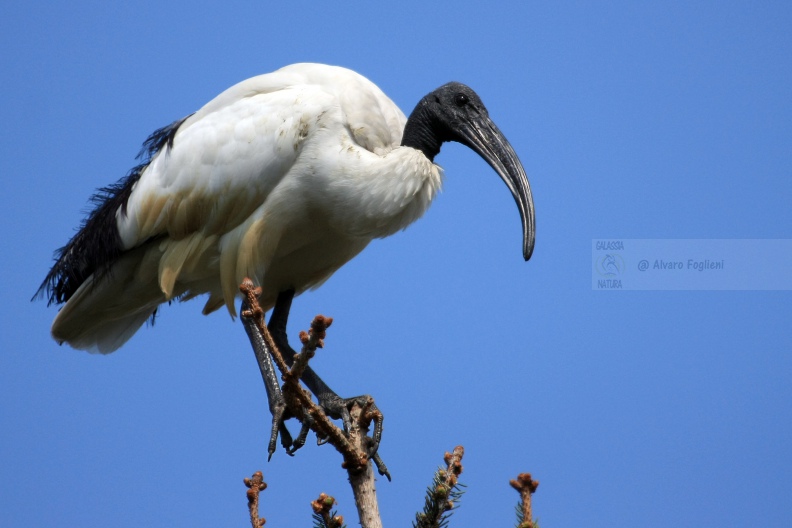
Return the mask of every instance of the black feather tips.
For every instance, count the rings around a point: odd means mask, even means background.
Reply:
[[[113,262],[124,252],[116,220],[118,214],[126,214],[126,205],[136,183],[155,155],[165,148],[171,148],[177,131],[189,115],[155,131],[146,139],[137,157],[144,161],[132,169],[116,183],[99,189],[89,200],[93,206],[77,232],[67,244],[55,252],[55,263],[40,286],[33,299],[47,297],[48,305],[65,303],[92,274],[97,274],[97,279],[109,272]]]

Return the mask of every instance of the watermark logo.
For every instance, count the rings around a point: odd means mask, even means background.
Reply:
[[[597,262],[596,269],[600,276],[613,278],[621,275],[624,270],[624,260],[620,254],[614,253],[606,253],[598,258]]]
[[[592,289],[673,290],[792,290],[792,239],[746,240],[710,239],[594,239],[592,243]]]

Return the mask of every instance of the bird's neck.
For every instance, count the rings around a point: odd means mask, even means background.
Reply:
[[[423,99],[418,104],[410,115],[405,126],[401,145],[414,148],[423,152],[426,157],[432,162],[435,156],[439,153],[442,142],[439,132],[440,128],[436,117],[428,110],[428,106]]]

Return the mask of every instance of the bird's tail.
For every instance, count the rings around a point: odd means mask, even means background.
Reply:
[[[60,343],[66,343],[77,349],[106,354],[114,351],[123,345],[156,312],[157,307],[167,299],[157,284],[157,262],[149,263],[145,260],[159,257],[159,252],[146,251],[145,247],[125,253],[105,274],[97,277],[96,272],[84,282],[58,313],[51,328],[52,337]]]

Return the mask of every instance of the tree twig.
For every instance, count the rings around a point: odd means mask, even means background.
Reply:
[[[267,345],[279,370],[283,373],[287,372],[289,369],[280,351],[275,344],[268,330],[264,321],[264,311],[260,306],[258,299],[262,292],[261,288],[255,286],[251,279],[245,278],[240,286],[240,290],[246,297],[248,301],[250,313],[241,315],[249,317],[254,321],[260,333]]]
[[[539,481],[532,480],[531,473],[520,473],[516,479],[510,481],[510,485],[520,493],[520,501],[518,505],[518,524],[517,528],[534,528],[535,524],[532,515],[532,502],[531,504],[532,495],[538,487]]]
[[[360,468],[351,468],[347,466],[345,461],[344,466],[348,472],[350,485],[351,485],[360,522],[363,528],[382,528],[376,492],[375,479],[373,468],[370,463]],[[361,452],[365,454],[368,429],[368,422],[365,418],[366,409],[355,402],[350,411],[352,426],[349,432],[349,441]]]
[[[304,425],[310,427],[320,438],[324,438],[340,452],[344,459],[342,466],[347,470],[363,528],[381,528],[375,486],[375,479],[368,455],[370,443],[380,440],[367,437],[368,427],[372,420],[381,420],[381,414],[373,407],[373,400],[355,402],[350,410],[351,426],[348,436],[327,417],[323,409],[314,402],[309,392],[300,386],[300,377],[317,348],[321,348],[332,319],[319,315],[314,318],[309,332],[300,332],[300,339],[303,345],[301,352],[297,354],[290,370],[269,333],[264,320],[264,312],[257,301],[262,289],[255,287],[251,279],[245,279],[239,289],[248,300],[249,310],[242,315],[251,319],[270,350],[276,365],[283,375],[282,392],[287,409]],[[374,456],[381,474],[387,475],[387,469],[380,459]]]
[[[461,461],[464,454],[463,446],[457,446],[452,453],[445,452],[444,460],[447,466],[445,470],[441,468],[435,473],[432,484],[427,490],[424,509],[416,515],[416,519],[413,524],[413,528],[439,528],[447,525],[450,512],[458,505],[457,503],[462,494],[458,478],[462,471]]]
[[[242,315],[251,318],[271,352],[276,365],[282,374],[284,383],[282,390],[286,405],[293,415],[302,423],[308,423],[311,429],[321,437],[327,439],[342,455],[349,468],[363,467],[369,462],[366,454],[355,449],[341,430],[329,419],[321,408],[313,402],[310,393],[299,385],[300,376],[309,360],[323,343],[327,327],[332,323],[332,319],[318,315],[312,323],[310,333],[301,332],[302,350],[296,357],[293,367],[289,368],[269,332],[264,321],[264,313],[258,302],[258,297],[261,293],[261,289],[256,287],[250,279],[245,279],[239,289],[246,297],[250,307],[249,312]]]
[[[247,497],[251,523],[252,528],[262,528],[266,522],[265,518],[260,518],[258,513],[259,497],[260,492],[266,489],[267,485],[263,480],[263,476],[262,472],[258,471],[253,474],[251,478],[245,478],[244,483],[248,490],[246,493]]]
[[[314,519],[318,528],[344,528],[344,520],[343,516],[338,515],[332,509],[336,502],[334,498],[322,492],[317,499],[311,503],[312,508],[314,512]]]

